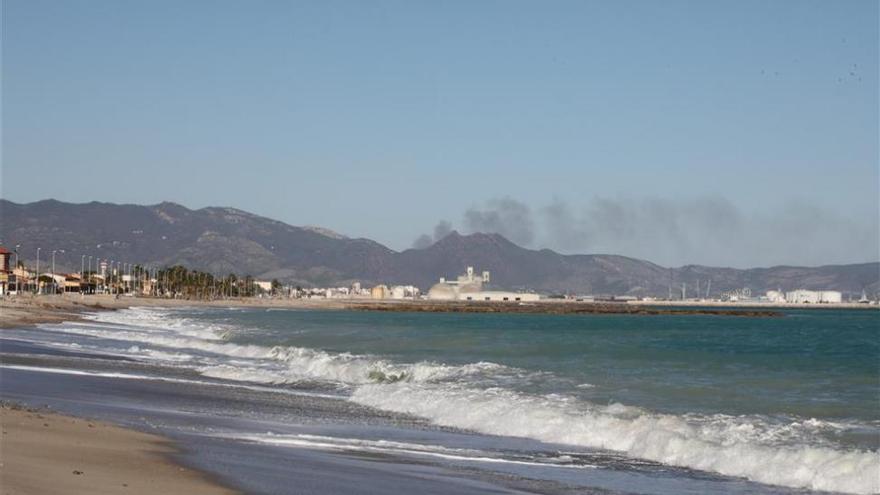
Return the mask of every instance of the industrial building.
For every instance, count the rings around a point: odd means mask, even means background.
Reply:
[[[477,293],[482,291],[483,284],[490,282],[490,275],[488,271],[484,271],[481,277],[475,277],[474,267],[468,266],[465,275],[458,276],[456,280],[448,280],[442,276],[438,283],[431,287],[428,292],[428,298],[434,300],[455,300],[464,299],[463,294]]]
[[[792,291],[784,292],[781,290],[771,290],[766,292],[766,298],[768,302],[777,303],[808,304],[837,303],[842,303],[842,293],[838,291],[818,291],[800,289]]]
[[[386,299],[389,295],[389,290],[387,286],[383,284],[381,284],[371,288],[370,293],[372,299]]]
[[[473,266],[468,266],[465,274],[458,276],[455,281],[440,277],[440,281],[429,289],[427,296],[429,300],[454,301],[481,301],[504,302],[536,301],[540,298],[539,294],[483,290],[483,285],[490,283],[490,272],[485,271],[477,278]]]
[[[388,297],[392,299],[414,299],[418,298],[420,292],[418,288],[414,286],[410,285],[402,286],[404,285],[398,285],[390,287]]]
[[[789,303],[802,304],[840,303],[842,302],[842,293],[838,291],[816,291],[799,289],[785,293],[785,301]]]
[[[766,297],[769,302],[776,303],[786,303],[786,295],[784,291],[778,290],[771,290],[766,292]]]
[[[466,293],[461,296],[461,300],[472,301],[510,302],[532,302],[540,300],[540,295],[533,293],[523,293],[503,291],[482,291],[478,292]]]

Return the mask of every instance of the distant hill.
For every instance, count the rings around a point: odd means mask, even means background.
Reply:
[[[452,277],[462,272],[467,265],[491,272],[494,287],[531,289],[546,293],[632,294],[665,296],[671,287],[675,295],[686,282],[689,294],[694,294],[698,280],[703,294],[710,280],[712,294],[746,286],[756,293],[771,289],[831,289],[859,295],[864,288],[874,294],[880,287],[880,263],[809,267],[774,267],[742,270],[691,265],[669,269],[643,260],[613,255],[563,255],[550,250],[527,250],[496,234],[451,234],[427,248],[397,252],[370,239],[352,239],[320,227],[297,227],[232,208],[212,207],[194,210],[169,202],[148,206],[101,203],[73,204],[50,200],[21,204],[0,199],[0,239],[7,248],[20,244],[21,258],[33,261],[37,246],[42,248],[41,258],[46,264],[53,249],[64,249],[65,253],[56,253],[56,265],[78,271],[82,255],[146,264],[179,264],[216,273],[247,273],[304,285],[347,284],[355,280],[366,283],[413,284],[426,289],[441,276]]]

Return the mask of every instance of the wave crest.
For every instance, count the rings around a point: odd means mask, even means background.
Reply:
[[[578,401],[562,401],[548,396],[529,396],[502,389],[474,390],[462,386],[394,384],[362,386],[353,392],[352,399],[359,404],[422,417],[444,426],[456,427],[489,434],[530,438],[547,442],[619,451],[635,457],[677,466],[715,472],[765,483],[800,488],[866,494],[880,492],[880,456],[877,452],[841,451],[825,447],[805,446],[776,446],[738,440],[722,427],[710,432],[690,423],[680,416],[657,414],[618,404],[602,407]]]
[[[56,331],[133,342],[130,352],[170,361],[172,350],[206,376],[230,380],[274,384],[308,381],[330,381],[351,389],[351,401],[388,411],[417,415],[441,425],[461,428],[489,434],[532,438],[540,441],[617,451],[638,458],[789,487],[863,494],[880,492],[880,452],[843,450],[829,445],[816,445],[812,439],[819,430],[848,427],[814,419],[777,424],[757,418],[722,415],[682,415],[660,414],[621,404],[602,406],[560,395],[530,395],[513,391],[504,384],[554,378],[545,373],[522,370],[488,362],[454,365],[433,362],[397,363],[377,357],[288,346],[268,346],[237,344],[230,341],[239,329],[180,317],[173,311],[139,308],[92,315],[98,325],[71,323],[52,327]],[[162,349],[149,349],[144,345],[156,345]]]

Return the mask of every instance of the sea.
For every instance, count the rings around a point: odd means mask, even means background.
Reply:
[[[297,309],[136,307],[86,315],[84,320],[4,332],[1,390],[8,398],[54,399],[59,408],[76,403],[94,413],[102,402],[105,417],[124,416],[130,424],[144,418],[172,437],[223,439],[224,444],[271,448],[275,459],[310,452],[356,460],[370,459],[392,466],[417,466],[453,473],[471,485],[439,481],[440,492],[511,490],[518,493],[880,493],[880,312],[872,310],[781,310],[780,317],[745,317],[690,314],[657,316],[423,313]],[[223,473],[249,492],[281,493],[290,481],[256,480],[228,458]],[[397,491],[393,484],[374,486],[366,475],[363,492]],[[62,387],[54,377],[95,381]],[[49,350],[53,358],[34,359],[35,349]],[[199,418],[185,421],[171,413]]]

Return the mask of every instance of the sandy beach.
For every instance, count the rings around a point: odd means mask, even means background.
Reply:
[[[10,404],[3,404],[0,408],[2,431],[0,438],[0,485],[3,495],[29,494],[78,493],[88,494],[117,493],[149,494],[158,493],[224,494],[237,493],[219,485],[200,473],[178,464],[169,457],[176,452],[172,442],[161,437],[103,423]],[[102,296],[85,300],[70,296],[34,297],[5,298],[0,305],[0,328],[16,328],[42,323],[54,323],[77,320],[81,312],[129,307],[129,302]]]
[[[0,438],[0,483],[3,495],[32,494],[94,494],[127,493],[136,494],[179,493],[216,495],[236,493],[213,482],[200,473],[172,462],[168,456],[175,453],[175,449],[170,442],[160,437],[114,426],[105,423],[55,414],[42,410],[21,407],[14,404],[4,404],[0,409],[0,423],[2,427]]]

